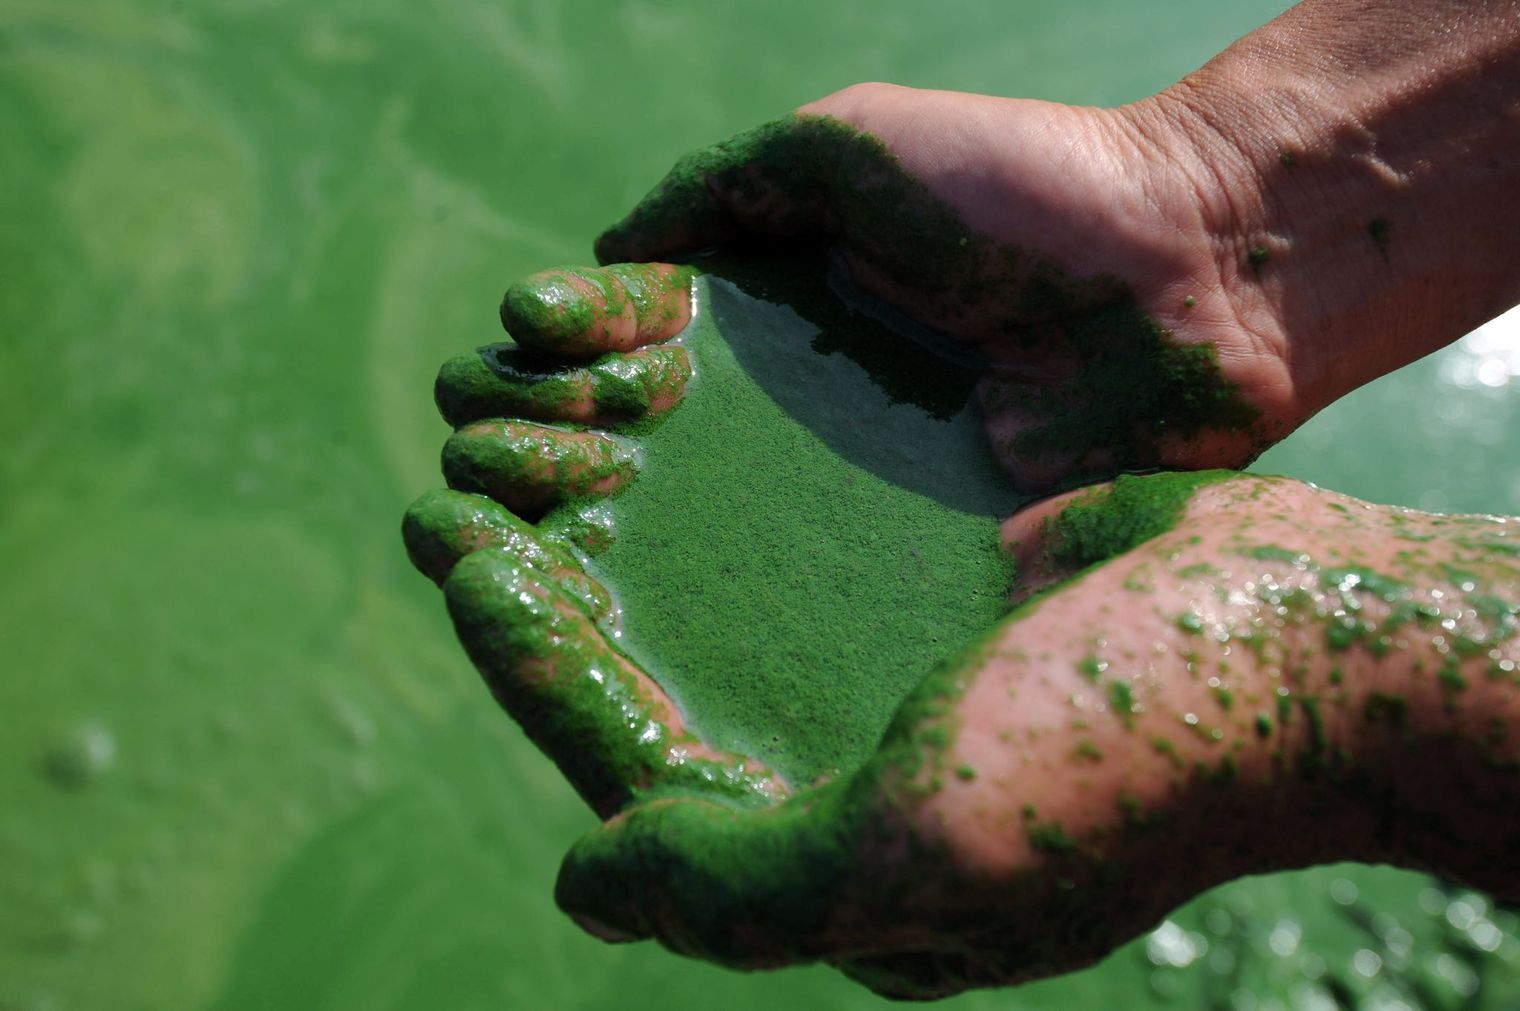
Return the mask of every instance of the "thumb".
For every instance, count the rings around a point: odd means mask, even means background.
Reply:
[[[839,792],[825,788],[768,809],[740,809],[705,799],[668,797],[633,808],[581,839],[564,859],[556,885],[556,903],[582,927],[605,940],[621,941],[651,938],[678,952],[738,968],[762,968],[818,959],[830,953],[836,920],[848,914],[848,884],[856,858],[858,832],[851,819],[840,817]]]
[[[830,231],[830,209],[844,173],[836,133],[855,131],[836,120],[815,116],[791,116],[753,129],[683,157],[659,184],[620,222],[598,237],[594,250],[600,263],[645,261],[740,241],[747,237],[799,238],[823,236]]]

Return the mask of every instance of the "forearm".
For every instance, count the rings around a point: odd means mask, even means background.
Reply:
[[[1520,169],[1520,5],[1513,0],[1309,0],[1244,39],[1148,104],[1181,135],[1212,179],[1200,181],[1219,235],[1222,274],[1233,281],[1238,312],[1248,329],[1281,330],[1311,409],[1446,344],[1519,301]]]

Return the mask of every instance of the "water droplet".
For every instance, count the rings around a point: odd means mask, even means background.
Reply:
[[[1273,928],[1268,937],[1268,946],[1274,954],[1285,958],[1291,956],[1298,948],[1303,931],[1297,922],[1290,920],[1280,920]]]
[[[1207,943],[1201,934],[1186,932],[1173,921],[1166,920],[1148,936],[1145,947],[1147,958],[1155,965],[1176,968],[1185,968],[1207,951]]]
[[[114,736],[102,725],[92,722],[79,725],[48,748],[44,754],[41,765],[43,773],[54,785],[66,789],[83,789],[108,772],[114,764],[117,748]]]
[[[1378,974],[1382,967],[1382,959],[1377,953],[1365,948],[1357,951],[1352,958],[1352,967],[1359,974],[1365,977],[1370,978]]]
[[[1434,965],[1436,974],[1446,980],[1460,995],[1467,997],[1476,992],[1479,982],[1477,974],[1466,964],[1449,954],[1444,953],[1436,958]]]

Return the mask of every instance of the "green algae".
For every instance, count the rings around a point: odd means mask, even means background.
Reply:
[[[1102,750],[1090,740],[1083,739],[1073,749],[1073,757],[1082,762],[1096,763],[1102,761],[1104,754]]]
[[[617,327],[630,327],[629,337],[668,325],[679,317],[672,295],[689,285],[692,274],[688,268],[664,274],[656,264],[624,263],[598,268],[570,267],[551,268],[508,288],[500,305],[500,316],[503,327],[518,345],[543,353],[568,358],[594,357],[605,348]]]
[[[567,365],[524,350],[515,344],[498,343],[447,360],[441,368],[434,386],[435,402],[445,421],[456,427],[477,420],[500,417],[555,421],[566,417],[567,406],[588,398],[595,408],[594,420],[603,423],[618,423],[642,419],[649,414],[658,397],[677,394],[692,372],[686,351],[678,346],[649,347],[632,355],[608,354],[587,364]]]
[[[631,450],[616,441],[601,435],[512,422],[481,421],[457,430],[445,443],[442,452],[442,470],[451,489],[488,495],[519,513],[533,515],[600,489],[610,490],[631,480],[636,470]]]
[[[653,792],[684,791],[751,804],[766,803],[774,789],[769,775],[750,771],[742,757],[704,758],[691,753],[699,741],[688,732],[673,731],[661,718],[663,710],[599,635],[589,634],[595,615],[576,597],[556,595],[538,570],[521,563],[512,550],[484,549],[469,554],[455,565],[443,589],[459,638],[494,695],[544,753],[553,755],[562,773],[595,811],[607,817],[632,799]]]
[[[1099,681],[1100,676],[1107,668],[1107,663],[1090,654],[1077,662],[1077,670],[1084,678],[1095,684]]]
[[[897,706],[938,662],[984,632],[1006,613],[1012,563],[999,551],[998,522],[1020,503],[991,458],[960,366],[941,367],[930,406],[910,401],[908,377],[883,373],[892,356],[868,356],[869,369],[847,351],[861,344],[819,329],[814,317],[865,332],[880,347],[899,350],[914,369],[924,349],[862,314],[848,312],[826,287],[784,304],[758,299],[722,276],[723,264],[710,260],[697,287],[697,317],[681,338],[697,371],[685,400],[660,426],[641,436],[639,477],[607,505],[620,536],[590,567],[611,589],[623,611],[620,647],[651,671],[714,746],[754,754],[797,784],[856,767],[873,752]],[[771,297],[796,296],[797,265],[744,259],[731,272],[753,289],[765,273]],[[962,407],[948,417],[945,389],[958,389]]]
[[[1235,477],[1236,471],[1217,470],[1186,473],[1159,474],[1143,476],[1120,475],[1110,485],[1085,492],[1047,522],[1051,557],[1067,566],[1086,567],[1111,559],[1174,527],[1188,501],[1199,488]]]
[[[1040,852],[1055,854],[1065,854],[1077,852],[1078,847],[1076,841],[1068,834],[1059,822],[1047,822],[1030,825],[1026,830],[1028,840],[1032,848]]]
[[[946,203],[906,171],[881,141],[835,118],[793,115],[686,156],[626,218],[599,237],[595,248],[602,263],[779,239],[795,243],[844,242],[859,268],[908,293],[924,318],[959,318],[969,311],[994,323],[1005,341],[1054,353],[1072,364],[1070,381],[1052,384],[1010,380],[989,386],[984,394],[990,406],[1034,407],[1035,424],[998,449],[1011,457],[1062,457],[1078,462],[1091,450],[1111,456],[1111,469],[1132,470],[1156,464],[1156,441],[1167,435],[1192,436],[1206,430],[1249,431],[1260,413],[1221,372],[1214,347],[1181,344],[1138,307],[1126,283],[1110,277],[1074,278],[1046,259],[972,231]]]
[[[1127,729],[1133,729],[1134,723],[1134,715],[1137,710],[1132,688],[1128,681],[1114,680],[1109,682],[1107,692],[1109,703],[1115,715],[1123,722]]]

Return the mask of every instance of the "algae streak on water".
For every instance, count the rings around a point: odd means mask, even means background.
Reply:
[[[642,439],[640,477],[614,501],[617,542],[593,564],[624,608],[622,646],[658,677],[713,745],[753,753],[798,783],[857,766],[873,749],[896,706],[930,667],[1005,613],[1012,566],[998,548],[998,522],[1020,503],[990,456],[971,397],[975,374],[847,306],[828,289],[817,263],[787,269],[730,261],[709,264],[697,288],[698,312],[684,337],[697,371],[684,403]]]

